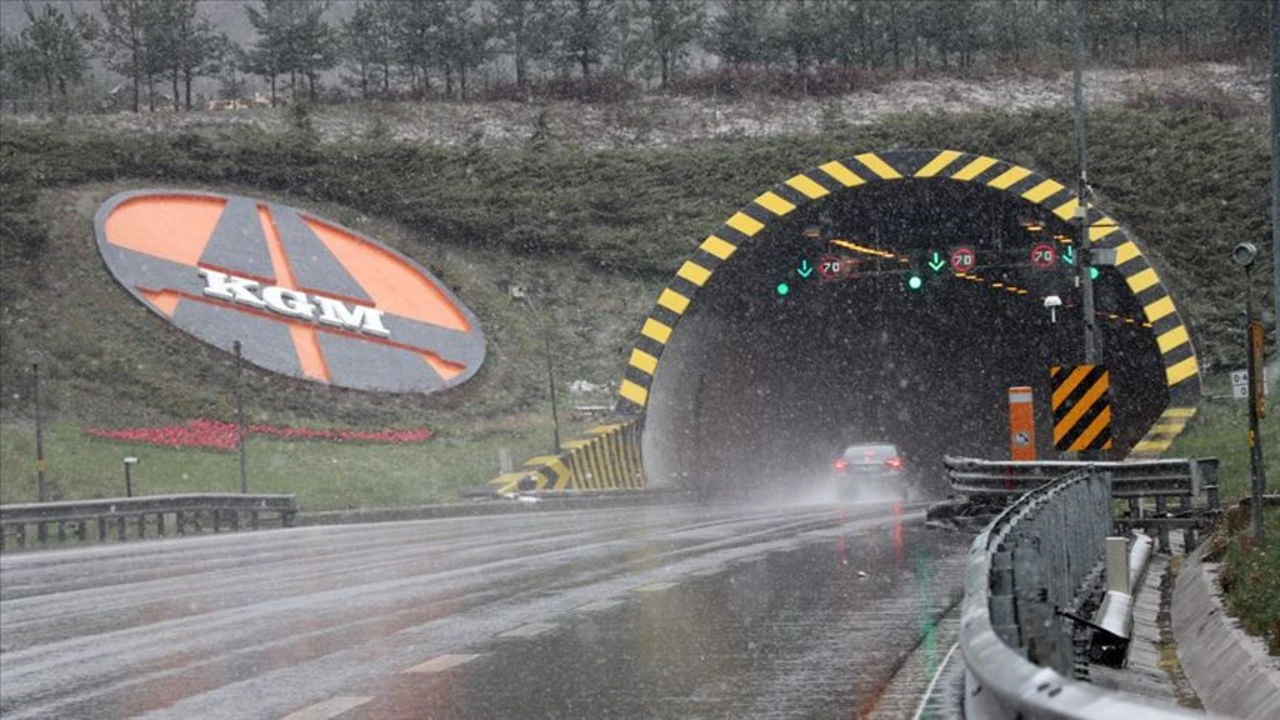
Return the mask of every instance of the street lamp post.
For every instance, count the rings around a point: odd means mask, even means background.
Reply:
[[[1251,242],[1237,244],[1232,253],[1233,260],[1244,268],[1246,281],[1245,341],[1246,349],[1246,371],[1248,392],[1249,436],[1251,480],[1251,516],[1252,532],[1255,543],[1262,544],[1264,534],[1262,502],[1266,484],[1264,460],[1259,435],[1259,420],[1263,409],[1261,405],[1263,401],[1261,389],[1263,383],[1261,375],[1264,369],[1261,362],[1263,336],[1254,317],[1252,282],[1252,271],[1257,251]]]
[[[539,325],[543,340],[553,424],[553,446],[551,452],[555,454],[559,453],[561,448],[557,397],[549,327],[524,287],[517,285],[512,285],[509,290],[510,296],[513,300],[523,302],[535,317],[536,321]]]

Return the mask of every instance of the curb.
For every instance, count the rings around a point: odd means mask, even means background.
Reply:
[[[545,497],[528,496],[529,500],[486,499],[471,502],[405,507],[361,508],[333,511],[299,512],[296,517],[294,527],[403,521],[559,511],[589,510],[676,504],[688,501],[692,498],[683,493],[657,493],[651,492],[620,495],[596,495],[576,497]]]
[[[1208,543],[1195,550],[1178,574],[1171,605],[1171,623],[1181,667],[1208,711],[1251,720],[1280,717],[1280,662],[1270,656],[1262,642],[1244,632],[1237,621],[1226,615],[1217,587],[1217,564],[1203,562]]]

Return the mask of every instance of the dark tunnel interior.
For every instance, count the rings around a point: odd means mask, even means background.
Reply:
[[[819,482],[837,452],[855,441],[895,442],[920,486],[937,494],[945,488],[940,459],[946,454],[1003,459],[1009,457],[1007,393],[1011,386],[1030,385],[1035,392],[1036,440],[1040,458],[1053,458],[1048,367],[1083,361],[1084,329],[1074,267],[1062,259],[1072,227],[1038,206],[984,186],[940,180],[907,180],[852,189],[797,210],[768,227],[717,270],[681,320],[657,368],[646,415],[643,444],[647,476],[654,487],[684,486],[711,495],[757,494]],[[1116,268],[1103,267],[1094,284],[1104,364],[1111,372],[1114,448],[1109,457],[1122,457],[1156,419],[1169,400],[1160,353],[1140,308]],[[958,247],[971,247],[976,263],[963,278],[948,266],[935,270]],[[1049,268],[1032,265],[1032,247],[1052,244],[1058,257]],[[1052,294],[1062,299],[1053,319],[1043,301]]]

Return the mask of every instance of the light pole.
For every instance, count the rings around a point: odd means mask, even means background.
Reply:
[[[126,497],[132,497],[132,481],[131,472],[132,468],[140,462],[137,457],[130,456],[123,459],[125,481]]]
[[[553,441],[552,454],[558,454],[561,448],[558,415],[558,408],[549,327],[524,287],[517,285],[512,285],[509,289],[510,297],[515,301],[524,303],[535,317],[539,325],[543,339],[553,423]]]
[[[1245,314],[1246,328],[1246,368],[1248,392],[1249,433],[1251,479],[1251,514],[1252,532],[1255,543],[1261,545],[1264,533],[1262,501],[1266,486],[1264,461],[1259,436],[1259,420],[1264,410],[1262,392],[1263,384],[1262,349],[1264,334],[1260,323],[1254,319],[1252,280],[1252,271],[1257,251],[1252,243],[1245,242],[1237,245],[1232,252],[1232,259],[1245,270],[1246,284],[1246,310]]]
[[[236,409],[236,432],[241,494],[248,494],[247,464],[245,442],[243,390],[244,383],[243,372],[243,362],[242,343],[237,340],[232,343],[235,359],[236,387],[235,393]]]
[[[1078,204],[1075,214],[1078,225],[1076,261],[1077,283],[1081,289],[1084,326],[1084,364],[1093,364],[1101,362],[1101,351],[1096,320],[1094,291],[1091,270],[1092,259],[1089,237],[1088,212],[1088,197],[1090,192],[1087,180],[1083,84],[1084,42],[1083,17],[1084,13],[1083,0],[1075,0],[1073,4],[1074,16],[1074,65],[1073,74],[1075,139],[1078,171],[1076,194]]]

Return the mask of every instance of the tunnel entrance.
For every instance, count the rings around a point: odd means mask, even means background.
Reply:
[[[1082,362],[1084,330],[1072,253],[1074,199],[1061,187],[1035,201],[1027,195],[1050,180],[989,158],[950,153],[952,175],[928,172],[949,153],[919,151],[866,156],[791,178],[729,220],[677,274],[643,328],[624,384],[622,405],[643,411],[642,459],[650,487],[687,487],[712,495],[807,484],[825,474],[834,455],[851,442],[894,442],[922,484],[940,491],[943,454],[1008,457],[1007,395],[1009,386],[1028,385],[1035,390],[1039,457],[1053,459],[1048,367]],[[1112,219],[1090,209],[1095,247],[1117,248],[1117,266],[1101,267],[1094,286],[1104,365],[1111,371],[1114,459],[1144,445],[1165,445],[1182,425],[1165,415],[1172,407],[1183,425],[1199,389],[1189,337],[1149,265]],[[972,250],[974,263],[958,273],[948,261],[961,247]],[[1052,316],[1043,301],[1051,295],[1063,302]],[[959,178],[977,160],[987,172]],[[1013,171],[1021,180],[998,188]]]

